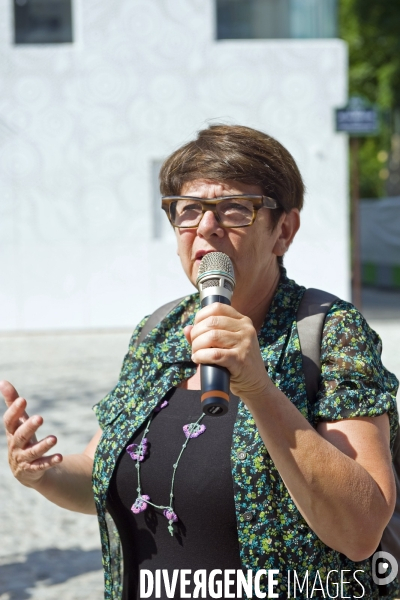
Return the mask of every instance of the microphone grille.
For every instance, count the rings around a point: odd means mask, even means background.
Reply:
[[[234,279],[234,271],[232,263],[229,257],[225,253],[219,252],[210,252],[203,257],[199,265],[198,278],[204,274],[210,271],[221,271],[226,273]]]

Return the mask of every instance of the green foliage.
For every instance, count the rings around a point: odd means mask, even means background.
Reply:
[[[385,183],[380,174],[385,167],[385,163],[378,161],[378,155],[381,146],[379,137],[371,137],[360,141],[359,159],[360,171],[360,198],[375,198],[385,196]]]
[[[340,0],[339,9],[339,26],[340,36],[348,42],[350,63],[350,95],[361,95],[385,109],[389,109],[400,105],[400,0]]]
[[[355,7],[360,20],[361,27],[365,27],[371,37],[375,35],[375,45],[369,50],[369,56],[378,71],[379,84],[378,88],[382,96],[382,102],[387,101],[386,107],[400,107],[400,0],[360,0],[356,0]]]
[[[349,44],[349,96],[360,96],[387,112],[400,106],[400,0],[339,0],[339,35]],[[386,119],[378,136],[362,140],[360,144],[360,197],[381,197],[385,192],[384,180],[386,164],[377,158],[382,151],[390,152],[391,125]]]

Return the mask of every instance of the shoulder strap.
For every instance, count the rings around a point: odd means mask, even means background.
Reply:
[[[307,396],[309,402],[314,402],[318,390],[320,371],[320,360],[322,332],[325,318],[332,305],[339,298],[329,293],[318,289],[310,288],[305,291],[297,312],[297,326],[301,349]]]
[[[140,344],[151,330],[155,328],[185,297],[185,296],[180,298],[173,301],[168,302],[157,309],[149,316],[142,329],[138,337],[136,342],[136,346]]]

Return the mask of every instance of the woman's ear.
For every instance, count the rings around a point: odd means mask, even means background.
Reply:
[[[277,256],[282,256],[287,252],[300,226],[300,215],[298,209],[294,208],[288,213],[284,213],[281,217],[276,228],[278,232],[278,236],[273,249],[273,253]]]

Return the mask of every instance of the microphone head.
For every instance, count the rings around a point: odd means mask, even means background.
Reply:
[[[233,266],[229,257],[225,254],[221,252],[212,252],[205,255],[202,259],[200,263],[196,284],[200,293],[201,301],[207,295],[223,295],[230,301],[235,285],[235,279]]]

